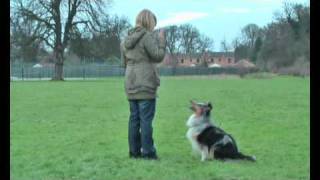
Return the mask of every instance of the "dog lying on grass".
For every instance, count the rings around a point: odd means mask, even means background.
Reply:
[[[191,105],[190,109],[195,112],[188,118],[187,125],[189,128],[187,133],[187,137],[191,143],[193,150],[197,153],[201,154],[201,160],[204,161],[210,159],[217,159],[221,160],[234,159],[246,160],[250,161],[255,162],[256,160],[255,156],[250,156],[242,154],[239,150],[233,137],[211,122],[210,117],[210,113],[212,109],[211,103],[198,103],[194,101],[191,101],[192,107]]]

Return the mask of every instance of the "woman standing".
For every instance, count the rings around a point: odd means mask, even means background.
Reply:
[[[156,63],[160,63],[163,59],[165,55],[165,37],[163,29],[158,33],[153,31],[157,21],[156,16],[151,11],[144,9],[137,15],[135,27],[129,31],[128,35],[121,44],[122,59],[126,66],[125,79],[125,89],[130,107],[129,130],[128,134],[129,146],[129,157],[136,158],[157,159],[156,148],[155,150],[152,134],[153,132],[152,123],[155,113],[157,89],[160,84],[159,76],[156,67]]]

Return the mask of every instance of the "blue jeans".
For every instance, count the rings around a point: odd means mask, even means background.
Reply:
[[[136,156],[140,156],[140,155],[149,157],[156,156],[156,150],[154,146],[152,134],[153,134],[152,122],[155,114],[155,109],[156,99],[151,99],[149,100],[129,100],[130,107],[129,130],[128,134],[129,136],[129,154]]]

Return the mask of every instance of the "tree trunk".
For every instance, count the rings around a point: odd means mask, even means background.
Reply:
[[[56,54],[55,58],[55,66],[54,75],[52,79],[53,80],[61,81],[65,80],[63,78],[63,51],[59,51],[54,53]]]

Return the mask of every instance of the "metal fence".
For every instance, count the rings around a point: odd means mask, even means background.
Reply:
[[[83,65],[76,65],[72,66],[68,65],[64,66],[64,78],[86,79],[95,78],[113,77],[120,76],[124,76],[125,71],[125,67],[111,65],[95,64],[85,64]],[[167,67],[160,67],[158,68],[160,75],[165,76],[202,75],[210,75],[227,74],[242,75],[247,73],[256,72],[258,69],[250,68],[251,69],[246,68],[224,67],[215,68],[199,67],[177,67],[173,68]],[[10,74],[11,80],[25,80],[34,79],[38,80],[49,79],[53,77],[54,67],[34,67],[31,65],[22,65],[11,65]]]

